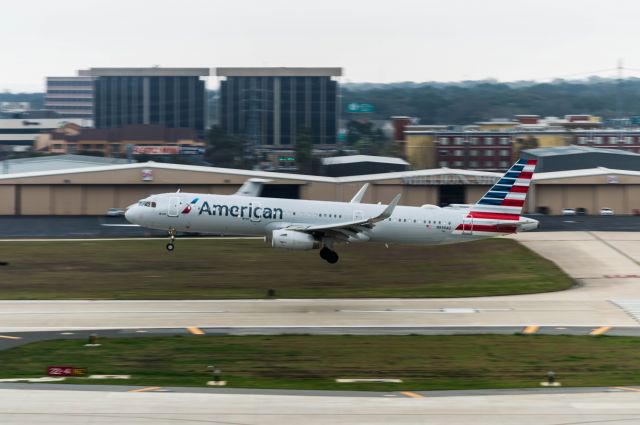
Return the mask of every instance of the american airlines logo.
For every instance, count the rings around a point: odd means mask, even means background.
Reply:
[[[214,204],[210,204],[206,201],[204,201],[198,212],[199,215],[220,216],[226,216],[255,219],[283,219],[283,210],[279,208],[260,207],[251,203],[245,206],[241,206],[233,205],[233,206]],[[197,198],[191,203],[193,204],[197,202]],[[188,206],[189,211],[192,209]]]

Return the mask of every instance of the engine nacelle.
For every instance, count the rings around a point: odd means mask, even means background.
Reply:
[[[320,242],[311,235],[306,233],[284,229],[274,230],[271,239],[271,244],[273,248],[296,250],[308,250],[320,248]]]

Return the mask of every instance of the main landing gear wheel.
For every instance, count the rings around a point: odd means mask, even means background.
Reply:
[[[170,242],[166,246],[167,251],[172,252],[175,248],[174,244]]]
[[[326,247],[323,247],[320,251],[320,257],[326,261],[331,264],[334,264],[338,262],[339,258],[338,254],[334,251]]]

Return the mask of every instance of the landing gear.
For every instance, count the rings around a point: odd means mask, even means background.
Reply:
[[[174,240],[175,242],[176,232],[175,228],[170,228],[168,231],[170,239],[170,241],[166,246],[167,251],[171,252],[175,249]]]
[[[338,262],[339,258],[338,254],[334,251],[326,247],[323,247],[320,251],[320,257],[326,261],[331,264],[334,264]]]

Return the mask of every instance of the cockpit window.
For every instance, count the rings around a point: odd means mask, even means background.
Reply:
[[[138,205],[144,207],[148,207],[155,208],[156,206],[156,202],[146,201],[139,201]]]

